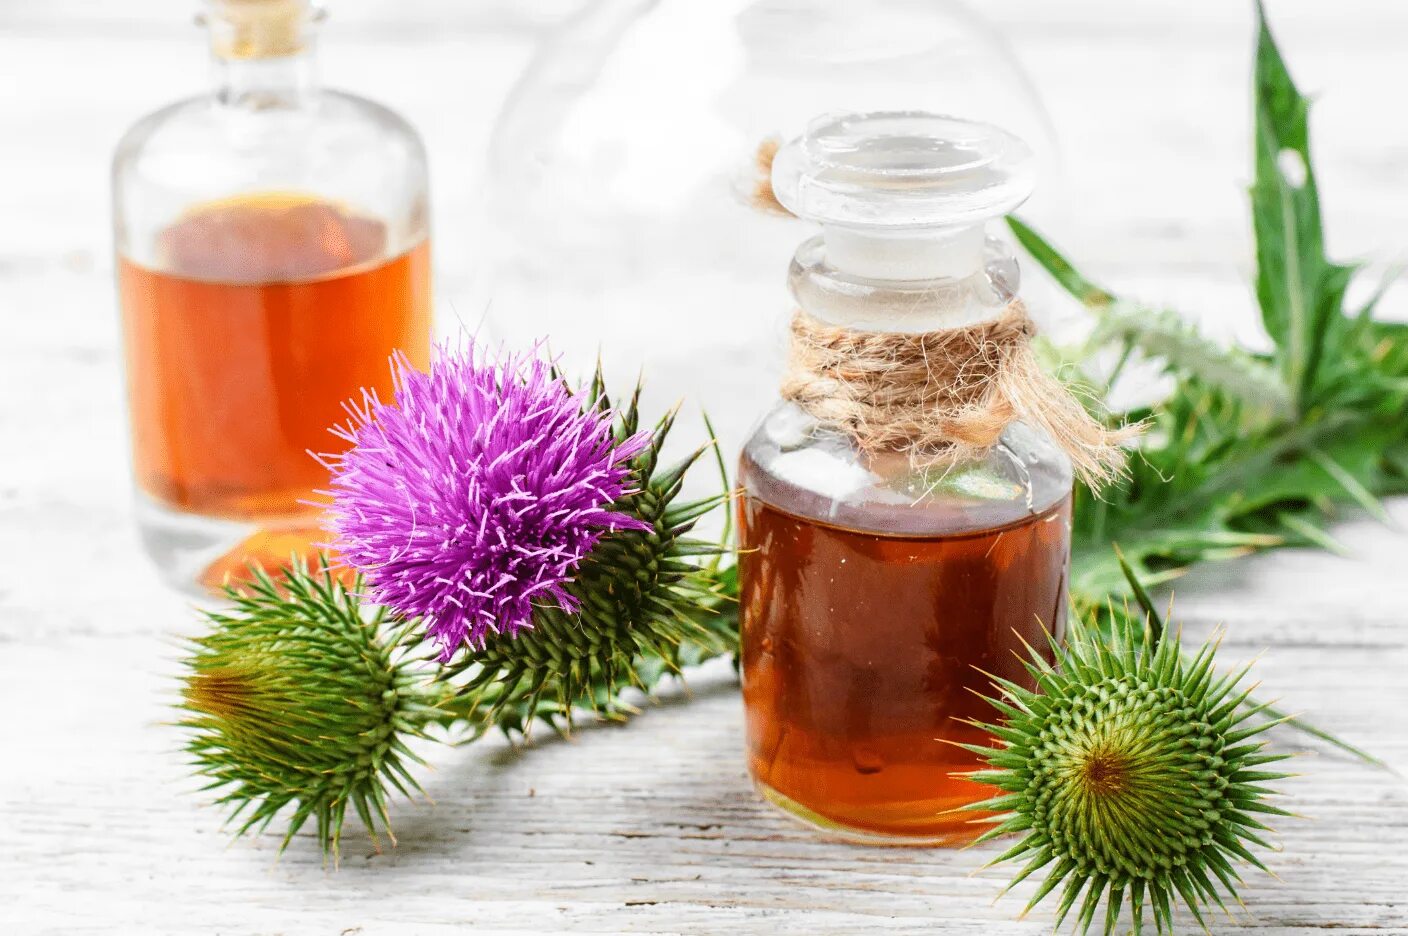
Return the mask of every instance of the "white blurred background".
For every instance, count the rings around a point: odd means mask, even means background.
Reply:
[[[746,169],[748,150],[740,141],[670,122],[672,95],[687,115],[707,113],[696,76],[741,74],[730,87],[748,94],[768,86],[756,62],[728,61],[702,22],[726,22],[718,6],[679,0],[331,0],[319,52],[324,83],[384,102],[408,117],[426,138],[431,164],[437,310],[442,334],[465,330],[518,343],[546,334],[581,367],[602,344],[620,379],[643,367],[661,405],[680,395],[715,414],[727,449],[734,450],[769,392],[787,300],[782,280],[791,246],[809,232],[701,207],[671,181],[734,159]],[[1249,286],[1250,242],[1244,191],[1250,175],[1251,2],[1168,0],[986,0],[932,0],[930,5],[973,35],[970,58],[1002,82],[995,113],[966,115],[1015,122],[1051,152],[1036,217],[1091,275],[1141,298],[1176,307],[1223,337],[1259,342]],[[105,460],[125,459],[108,216],[108,160],[121,132],[143,113],[205,88],[208,54],[193,0],[0,0],[0,315],[34,345],[2,378],[9,398],[24,397],[56,371],[54,358],[83,353],[105,395],[49,387],[33,411],[3,411],[9,440],[64,424],[66,410],[103,408],[86,443]],[[1300,85],[1317,97],[1313,129],[1332,252],[1382,268],[1408,253],[1408,122],[1397,118],[1408,77],[1408,6],[1381,0],[1269,0],[1268,9]],[[588,156],[633,161],[632,169],[596,188],[590,171],[569,175],[536,164],[560,137],[557,86],[596,79],[554,74],[553,67],[577,54],[591,67],[597,47],[610,75],[585,111],[598,126],[627,128]],[[553,226],[552,209],[512,178],[513,147],[524,147],[527,169],[544,168],[568,217],[586,232],[603,217],[600,257],[636,257],[617,270],[563,240],[526,270],[521,263],[534,249],[513,232],[514,200],[523,197],[527,229]],[[657,45],[616,57],[601,23],[649,21],[630,41]],[[496,173],[486,177],[492,131],[510,93],[536,55],[538,64],[501,127]],[[17,483],[56,470],[50,459],[17,451],[4,467]],[[594,286],[552,276],[553,264],[572,259],[599,274]],[[661,239],[661,227],[687,230],[696,214],[715,239]],[[747,99],[728,104],[760,133],[785,121],[749,114]],[[676,255],[680,267],[706,268],[712,277],[651,276]],[[1024,95],[1050,118],[1045,128],[1007,105]],[[1032,283],[1039,318],[1056,317],[1054,292]],[[868,21],[873,5],[851,4],[851,22],[883,30],[886,20]],[[850,78],[840,76],[814,94],[815,100],[842,98]],[[785,13],[808,6],[799,0],[753,4]],[[737,244],[719,243],[734,224],[753,232]],[[1385,314],[1402,314],[1405,297],[1391,293]],[[922,14],[926,0],[887,2]],[[617,195],[632,202],[610,217]],[[932,106],[945,108],[947,87]]]

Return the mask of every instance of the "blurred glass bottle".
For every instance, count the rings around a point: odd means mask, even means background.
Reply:
[[[1055,134],[1039,94],[998,30],[964,0],[595,0],[542,45],[504,106],[491,140],[482,251],[493,271],[475,308],[486,309],[488,333],[517,346],[549,335],[570,373],[589,373],[600,357],[611,381],[630,384],[644,368],[647,405],[662,408],[682,399],[707,408],[723,451],[737,451],[748,437],[758,402],[776,388],[782,336],[777,318],[756,313],[784,299],[776,276],[792,256],[803,223],[757,210],[748,204],[759,144],[794,138],[820,113],[911,109],[978,117],[1005,126],[1032,144],[1042,192],[1023,214],[1046,228],[1061,211],[1060,159]],[[709,479],[701,473],[687,482],[707,494]]]
[[[164,575],[179,584],[212,587],[244,574],[249,563],[277,564],[321,541],[317,490],[326,486],[328,471],[311,453],[336,453],[344,444],[328,430],[347,419],[343,404],[370,387],[384,396],[391,390],[387,358],[399,350],[423,368],[429,355],[431,308],[426,164],[416,132],[398,115],[368,100],[318,87],[312,44],[322,11],[309,0],[207,0],[202,19],[210,34],[214,81],[209,93],[175,103],[139,121],[118,144],[113,166],[115,244],[126,357],[138,515],[144,545]]]

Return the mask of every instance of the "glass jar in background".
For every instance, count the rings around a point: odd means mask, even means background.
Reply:
[[[708,412],[724,452],[737,452],[756,416],[756,402],[776,387],[781,336],[777,318],[757,313],[785,300],[777,274],[790,259],[805,225],[749,206],[755,155],[763,142],[792,139],[819,113],[914,109],[977,117],[1003,125],[1032,144],[1041,193],[1022,210],[1044,228],[1061,212],[1060,162],[1055,133],[1037,90],[999,31],[965,0],[595,0],[543,44],[504,106],[490,142],[487,215],[480,246],[492,265],[485,295],[470,307],[485,310],[487,334],[519,347],[548,335],[569,373],[588,375],[600,356],[612,384],[630,386],[643,371],[647,405],[663,409],[682,399]],[[701,496],[711,492],[712,479],[700,471],[686,480]]]
[[[311,453],[336,454],[344,444],[328,430],[348,420],[344,405],[367,388],[385,396],[391,389],[388,358],[399,351],[421,368],[428,364],[431,312],[427,176],[424,149],[415,131],[396,114],[368,100],[318,87],[313,41],[321,11],[309,0],[206,0],[203,19],[210,33],[213,84],[208,93],[172,104],[136,123],[118,144],[113,166],[115,248],[125,349],[138,520],[144,545],[164,576],[180,585],[214,588],[245,573],[251,562],[273,567],[323,541],[317,492],[328,481],[328,469]]]
[[[1023,647],[1045,648],[1064,620],[1073,477],[1071,461],[1043,431],[1012,421],[985,455],[953,464],[917,464],[903,443],[871,450],[791,402],[780,402],[764,417],[743,449],[739,470],[741,664],[749,769],[761,794],[784,810],[833,835],[857,841],[902,844],[946,844],[966,841],[982,830],[955,808],[995,795],[991,789],[956,775],[978,768],[978,758],[959,746],[989,741],[972,721],[989,719],[992,675],[1031,687]],[[1032,192],[1032,154],[1022,142],[993,126],[908,111],[822,118],[778,154],[772,176],[778,199],[800,217],[822,224],[822,232],[797,248],[788,282],[797,307],[818,323],[873,338],[964,329],[995,320],[1018,299],[1018,269],[1008,245],[985,235],[985,223],[1018,206]],[[884,372],[869,372],[867,391],[881,396],[894,389]],[[936,408],[944,388],[932,388]]]

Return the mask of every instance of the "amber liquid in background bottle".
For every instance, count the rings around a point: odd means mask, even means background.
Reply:
[[[739,502],[743,688],[750,769],[762,792],[788,811],[850,837],[919,844],[954,844],[980,834],[972,813],[947,812],[997,792],[949,773],[977,769],[977,758],[950,742],[987,744],[988,736],[964,720],[992,721],[996,713],[974,693],[992,694],[991,682],[980,670],[1029,686],[1033,683],[1021,664],[1023,641],[1038,650],[1048,647],[1048,630],[1064,621],[1070,528],[1070,497],[1025,519],[994,528],[935,536],[895,536],[846,529],[793,515],[748,494]]]
[[[161,234],[157,248],[158,270],[119,258],[119,285],[125,336],[136,481],[143,494],[163,509],[259,525],[259,532],[207,569],[203,584],[217,587],[228,573],[238,576],[252,559],[274,566],[326,539],[319,527],[318,489],[327,487],[328,471],[310,453],[337,453],[346,445],[328,430],[348,420],[343,405],[368,387],[387,399],[392,387],[388,357],[400,350],[416,367],[428,366],[431,307],[428,240],[388,257],[386,225],[306,196],[271,194],[245,197],[195,208]]]

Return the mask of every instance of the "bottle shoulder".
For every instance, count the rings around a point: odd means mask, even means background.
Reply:
[[[123,134],[114,150],[114,173],[151,171],[170,174],[173,159],[213,158],[219,161],[214,168],[217,174],[221,164],[257,163],[267,169],[270,159],[284,156],[301,163],[352,170],[371,162],[424,171],[425,148],[416,130],[395,111],[370,99],[335,90],[320,90],[306,106],[259,109],[223,107],[210,94],[179,99],[139,119]]]
[[[789,513],[848,528],[904,536],[925,536],[993,529],[1047,512],[1071,494],[1073,476],[1070,462],[1048,436],[1020,422],[1010,425],[997,445],[981,460],[958,465],[915,466],[903,452],[872,455],[861,452],[848,436],[825,428],[793,403],[781,402],[759,423],[743,449],[738,477],[745,493]]]
[[[139,120],[118,143],[111,171],[116,250],[130,259],[155,266],[161,263],[159,244],[162,233],[196,210],[227,202],[274,196],[294,201],[325,202],[339,210],[371,219],[387,227],[387,250],[392,256],[419,244],[429,232],[428,175],[424,147],[414,129],[393,110],[354,95],[323,90],[299,106],[258,108],[226,106],[209,96],[180,100]]]

